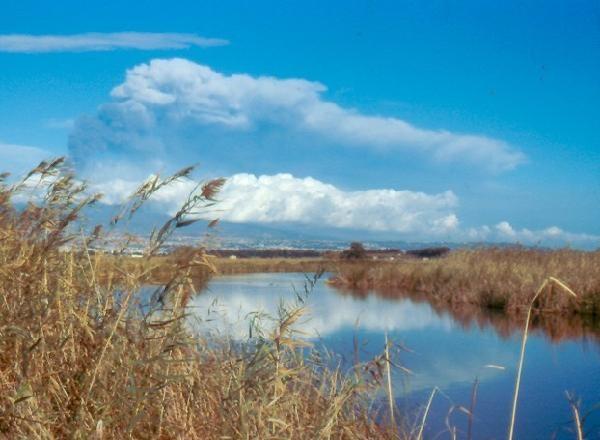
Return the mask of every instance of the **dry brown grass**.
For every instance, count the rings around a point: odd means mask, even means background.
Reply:
[[[213,261],[216,269],[219,274],[265,273],[272,272],[291,272],[314,273],[324,270],[330,269],[333,265],[329,260],[322,258],[251,258],[234,260],[226,258],[215,258]]]
[[[210,270],[210,262],[200,254],[170,267],[171,275],[161,294],[161,301],[142,314],[135,306],[138,288],[152,279],[152,253],[173,227],[186,222],[185,211],[152,236],[145,263],[129,266],[122,261],[86,253],[87,236],[76,250],[58,249],[77,238],[69,234],[81,211],[97,198],[84,198],[85,191],[60,172],[60,163],[41,164],[27,180],[49,179],[42,196],[20,213],[12,209],[11,198],[27,189],[25,183],[0,186],[0,436],[7,438],[195,438],[202,439],[225,438],[393,438],[396,434],[392,427],[376,422],[368,408],[367,383],[354,374],[350,377],[312,362],[298,353],[304,343],[294,332],[294,322],[305,310],[296,304],[282,309],[273,331],[252,342],[242,343],[190,335],[185,324],[186,305],[193,291],[193,270]],[[199,186],[200,203],[211,199],[213,186]],[[153,180],[135,200],[147,200],[147,194],[162,183]],[[140,205],[134,200],[129,209],[133,212]]]
[[[600,315],[600,251],[590,252],[571,250],[539,250],[516,247],[512,248],[485,248],[474,250],[457,250],[440,259],[422,260],[408,258],[390,262],[363,261],[339,266],[330,283],[342,287],[360,290],[376,289],[388,296],[419,295],[435,305],[473,305],[513,312],[526,311],[537,288],[549,275],[564,281],[578,293],[578,299],[552,292],[537,299],[535,306],[537,311],[574,313]]]
[[[202,256],[208,264],[195,266],[191,268],[189,275],[193,279],[196,290],[200,290],[213,275],[224,275],[258,273],[290,273],[294,272],[303,273],[315,273],[330,270],[334,265],[332,261],[324,258],[259,258],[255,257],[240,259],[223,258],[204,254],[201,249],[186,248],[184,252],[179,252],[169,255],[154,256],[149,258],[138,258],[125,255],[117,255],[98,253],[95,256],[98,262],[98,276],[103,280],[119,277],[120,272],[126,273],[133,272],[148,272],[148,284],[165,284],[169,282],[177,268],[186,262],[198,256]],[[119,271],[114,270],[119,267]]]
[[[198,290],[204,286],[217,270],[215,260],[198,249],[193,253],[186,253],[187,260],[179,256],[152,256],[145,258],[139,258],[126,255],[116,255],[100,253],[94,254],[94,259],[97,263],[97,276],[103,282],[122,280],[128,273],[144,273],[146,283],[154,285],[159,284],[167,284],[180,267],[188,261],[200,260],[205,264],[190,265],[188,275],[193,281],[194,286]]]

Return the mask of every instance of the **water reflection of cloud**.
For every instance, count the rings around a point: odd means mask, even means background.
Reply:
[[[506,373],[500,370],[482,368],[486,363],[513,366],[517,350],[510,341],[503,341],[493,332],[468,332],[456,325],[448,314],[437,314],[427,303],[416,303],[409,300],[390,300],[373,295],[362,298],[339,294],[323,282],[319,282],[308,299],[308,315],[294,327],[310,338],[321,338],[326,347],[345,356],[351,348],[355,325],[358,318],[360,335],[371,340],[364,349],[363,360],[380,353],[383,346],[383,333],[387,331],[391,339],[397,342],[401,340],[414,352],[401,357],[414,374],[402,381],[398,373],[394,383],[394,393],[399,396],[406,392],[414,392],[438,386],[442,389],[459,384],[470,385],[476,376],[485,381]],[[220,277],[213,280],[206,291],[193,299],[191,306],[196,319],[192,321],[199,331],[212,331],[238,339],[245,339],[249,336],[250,315],[260,312],[275,318],[281,300],[292,303],[296,297],[294,290],[303,291],[303,276],[298,274],[256,274],[252,275]],[[269,331],[273,324],[264,319],[265,331]]]
[[[451,344],[444,350],[439,350],[437,346],[433,348],[435,355],[426,357],[412,367],[413,374],[408,382],[407,392],[411,392],[438,387],[442,389],[458,385],[469,387],[477,377],[481,383],[503,375],[512,380],[513,376],[512,371],[517,359],[518,352],[510,345],[503,344],[502,346],[490,345],[480,343],[467,346],[459,346]],[[505,368],[485,368],[487,364],[503,366]],[[397,393],[401,392],[400,383],[396,382]]]
[[[414,374],[407,376],[393,369],[393,390],[399,404],[408,411],[426,403],[432,388],[437,387],[443,391],[435,398],[429,416],[431,434],[445,429],[444,421],[452,404],[469,405],[474,379],[479,379],[475,425],[478,438],[490,438],[505,428],[514,385],[515,368],[520,348],[520,329],[503,334],[502,330],[519,323],[499,323],[485,320],[467,324],[477,317],[472,310],[464,309],[459,313],[436,313],[428,304],[386,299],[374,295],[361,298],[338,294],[336,290],[320,282],[309,299],[310,316],[297,327],[311,336],[320,336],[322,344],[336,354],[333,361],[352,362],[354,333],[359,334],[360,360],[365,361],[382,352],[385,330],[392,341],[403,343],[411,352],[400,352],[397,362],[411,370]],[[564,389],[575,390],[588,406],[596,402],[599,386],[598,353],[578,341],[553,342],[539,335],[532,334],[528,344],[523,380],[523,398],[519,403],[520,419],[529,421],[520,425],[522,438],[537,438],[542,431],[547,438],[557,427],[556,420],[569,419],[568,406],[563,404]],[[210,289],[193,299],[194,313],[204,327],[242,339],[248,336],[248,313],[259,311],[275,315],[281,297],[292,301],[295,296],[292,285],[302,292],[302,274],[263,274],[215,278],[210,285]],[[457,415],[452,419],[464,429],[465,417]],[[507,369],[483,368],[486,364],[502,365]],[[357,316],[361,320],[357,333],[354,328]],[[341,364],[343,369],[351,364]]]
[[[415,330],[429,328],[450,329],[452,322],[450,317],[439,317],[427,304],[417,304],[407,300],[398,301],[384,300],[373,296],[362,299],[338,295],[324,283],[319,282],[307,300],[308,312],[306,318],[300,321],[296,328],[311,337],[326,337],[338,332],[354,327],[358,318],[361,330],[377,332]],[[233,277],[223,277],[212,282],[206,292],[194,298],[191,305],[195,315],[203,321],[203,325],[236,338],[248,337],[249,314],[260,312],[275,317],[281,300],[292,302],[295,298],[294,288],[299,291],[303,290],[301,277],[291,277],[287,275],[273,275],[269,283],[262,275],[245,276],[242,284]],[[211,321],[205,322],[208,310],[211,310]]]

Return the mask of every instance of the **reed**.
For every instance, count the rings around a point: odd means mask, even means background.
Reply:
[[[367,380],[332,369],[299,354],[305,342],[294,330],[294,323],[306,311],[303,304],[282,305],[280,313],[251,340],[238,341],[192,333],[186,322],[186,304],[195,291],[194,275],[214,270],[213,262],[202,253],[169,264],[170,275],[149,303],[140,308],[139,287],[151,282],[157,261],[156,250],[172,231],[193,219],[187,215],[211,204],[220,181],[205,182],[196,188],[180,211],[152,235],[140,265],[120,257],[89,253],[89,245],[97,237],[81,235],[77,222],[85,208],[99,200],[62,168],[62,160],[45,162],[15,184],[0,183],[0,437],[41,439],[64,438],[265,438],[398,438],[395,428],[375,418],[369,410],[372,389]],[[145,182],[114,222],[133,214],[163,183],[188,177],[189,169],[172,176]],[[17,196],[30,199],[27,207],[17,211],[11,201]]]
[[[199,287],[203,285],[216,273],[220,275],[259,273],[274,273],[283,272],[314,273],[331,270],[336,266],[332,260],[325,258],[266,258],[254,257],[239,259],[225,258],[207,254],[202,248],[184,247],[177,249],[169,255],[159,255],[148,258],[139,258],[126,255],[114,255],[107,253],[97,252],[99,264],[100,276],[104,279],[110,275],[115,276],[113,268],[118,267],[125,271],[149,271],[151,284],[165,284],[172,276],[174,269],[187,260],[193,259],[195,255],[202,255],[211,266],[197,266],[190,274]]]
[[[434,387],[430,395],[427,403],[424,409],[422,419],[418,429],[417,440],[422,440],[423,436],[423,432],[426,425],[427,418],[434,398],[436,393],[439,389],[436,387]]]
[[[509,427],[508,440],[512,440],[513,439],[517,408],[522,372],[525,356],[526,345],[529,333],[529,327],[532,311],[536,302],[545,292],[549,291],[551,292],[554,286],[558,287],[563,292],[575,298],[578,296],[571,289],[561,281],[553,277],[548,277],[537,290],[534,295],[527,311],[521,346],[515,383],[510,422]]]
[[[577,440],[584,440],[583,418],[581,416],[579,408],[579,403],[575,399],[569,392],[565,392],[566,397],[572,412],[573,416],[573,422],[575,427],[575,431]]]
[[[535,311],[583,314],[595,316],[600,315],[600,251],[588,252],[567,249],[547,250],[514,247],[510,248],[487,248],[453,251],[448,256],[436,259],[422,260],[407,257],[393,262],[364,261],[339,265],[330,282],[342,288],[365,291],[374,289],[387,296],[403,296],[422,297],[434,305],[475,306],[518,314],[527,311],[533,294],[538,286],[550,275],[562,280],[578,292],[578,299],[562,295],[552,294],[541,296],[535,305]]]
[[[269,272],[290,272],[313,273],[331,269],[333,266],[329,260],[322,258],[249,258],[233,260],[226,258],[215,258],[214,263],[217,270],[220,274],[264,273]]]

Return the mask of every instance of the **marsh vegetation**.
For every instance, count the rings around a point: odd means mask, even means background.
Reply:
[[[161,241],[176,227],[185,226],[189,214],[211,204],[221,182],[212,180],[197,186],[180,212],[151,236],[145,254],[146,264],[129,266],[87,252],[87,246],[99,236],[100,230],[85,236],[75,225],[84,209],[100,199],[62,169],[62,160],[43,163],[20,181],[0,186],[0,434],[7,438],[307,438],[394,438],[396,428],[373,416],[367,405],[371,381],[331,369],[298,354],[305,343],[294,331],[294,324],[305,312],[301,303],[281,306],[270,330],[249,342],[235,345],[227,338],[205,338],[191,333],[185,323],[186,307],[195,290],[192,275],[195,269],[212,270],[212,264],[200,253],[169,268],[170,280],[157,289],[152,302],[141,309],[135,296],[142,286],[151,282],[151,271],[147,270]],[[150,194],[166,182],[187,177],[188,169],[170,178],[149,180],[136,192],[121,216],[131,215]],[[17,196],[29,200],[25,208],[16,210],[12,203]]]
[[[330,282],[334,285],[355,291],[376,290],[383,295],[420,297],[438,306],[464,307],[468,308],[474,306],[499,310],[508,313],[520,313],[526,311],[537,289],[548,276],[556,277],[571,287],[577,294],[577,298],[563,295],[556,289],[538,298],[534,307],[538,312],[551,313],[584,314],[594,318],[600,316],[600,251],[589,252],[566,249],[556,250],[534,249],[519,247],[489,248],[455,250],[442,258],[428,259],[403,258],[392,261],[378,261],[364,260],[349,264],[340,264]]]
[[[595,317],[598,313],[598,253],[532,251],[523,249],[459,251],[432,261],[408,258],[395,261],[377,261],[361,258],[251,259],[238,260],[210,257],[200,248],[185,248],[165,257],[157,254],[161,246],[174,231],[197,221],[197,214],[212,206],[223,181],[219,179],[198,184],[178,212],[151,234],[141,258],[90,251],[92,244],[111,232],[96,228],[85,234],[82,219],[85,210],[101,199],[65,169],[62,159],[42,163],[22,179],[9,184],[3,174],[0,186],[0,434],[9,438],[201,438],[420,438],[427,419],[397,412],[391,380],[393,368],[403,372],[403,365],[392,362],[392,343],[380,344],[365,357],[355,343],[352,365],[326,361],[301,330],[308,305],[306,299],[318,278],[313,278],[286,303],[272,297],[276,310],[265,319],[251,321],[247,337],[241,339],[224,333],[205,332],[189,325],[190,306],[214,273],[290,272],[333,272],[332,285],[348,288],[355,297],[374,287],[383,296],[412,295],[416,302],[426,300],[436,307],[459,305],[500,309],[509,312],[526,311],[537,284],[549,274],[563,278],[581,295],[575,300],[548,292],[535,303],[536,310],[568,312],[569,316]],[[191,174],[189,167],[167,178],[152,177],[136,191],[112,221],[112,227],[132,215],[159,189]],[[153,286],[148,295],[139,294],[148,286]]]

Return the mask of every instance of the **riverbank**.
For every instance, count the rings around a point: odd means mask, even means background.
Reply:
[[[237,258],[206,255],[197,250],[182,250],[167,256],[156,256],[149,259],[103,256],[110,273],[115,273],[115,267],[139,273],[148,273],[152,283],[156,284],[168,281],[176,267],[188,266],[188,273],[200,288],[214,275],[283,272],[299,272],[308,273],[327,272],[332,275],[328,282],[341,289],[358,293],[372,291],[390,297],[410,296],[443,307],[453,306],[478,307],[512,313],[519,313],[528,308],[537,289],[549,275],[563,281],[577,293],[577,299],[552,289],[540,296],[535,305],[537,312],[580,314],[593,317],[600,316],[600,251],[592,252],[569,250],[545,250],[515,247],[511,248],[488,248],[455,250],[437,258],[419,258],[409,255],[381,258],[343,259],[340,253],[330,253],[317,257],[251,257]],[[198,257],[204,258],[204,264],[188,264]]]
[[[512,248],[485,248],[473,250],[458,250],[438,259],[403,259],[391,262],[361,261],[339,265],[336,273],[330,281],[335,286],[356,291],[376,290],[387,296],[413,295],[424,299],[433,304],[458,306],[465,305],[501,310],[510,313],[527,310],[537,289],[547,277],[552,276],[561,280],[577,293],[577,299],[551,288],[536,300],[535,309],[542,312],[559,313],[573,313],[600,316],[600,251],[588,252],[569,250],[541,250],[516,247]]]
[[[163,284],[168,282],[177,268],[186,267],[187,273],[197,287],[205,285],[213,276],[256,273],[271,273],[298,272],[312,274],[327,271],[335,271],[338,264],[333,260],[321,257],[315,258],[265,258],[255,257],[234,259],[207,255],[198,250],[189,250],[185,252],[162,256],[153,256],[149,258],[140,258],[123,255],[96,254],[94,258],[100,278],[104,280],[124,278],[122,273],[130,273],[145,274],[149,284]]]

